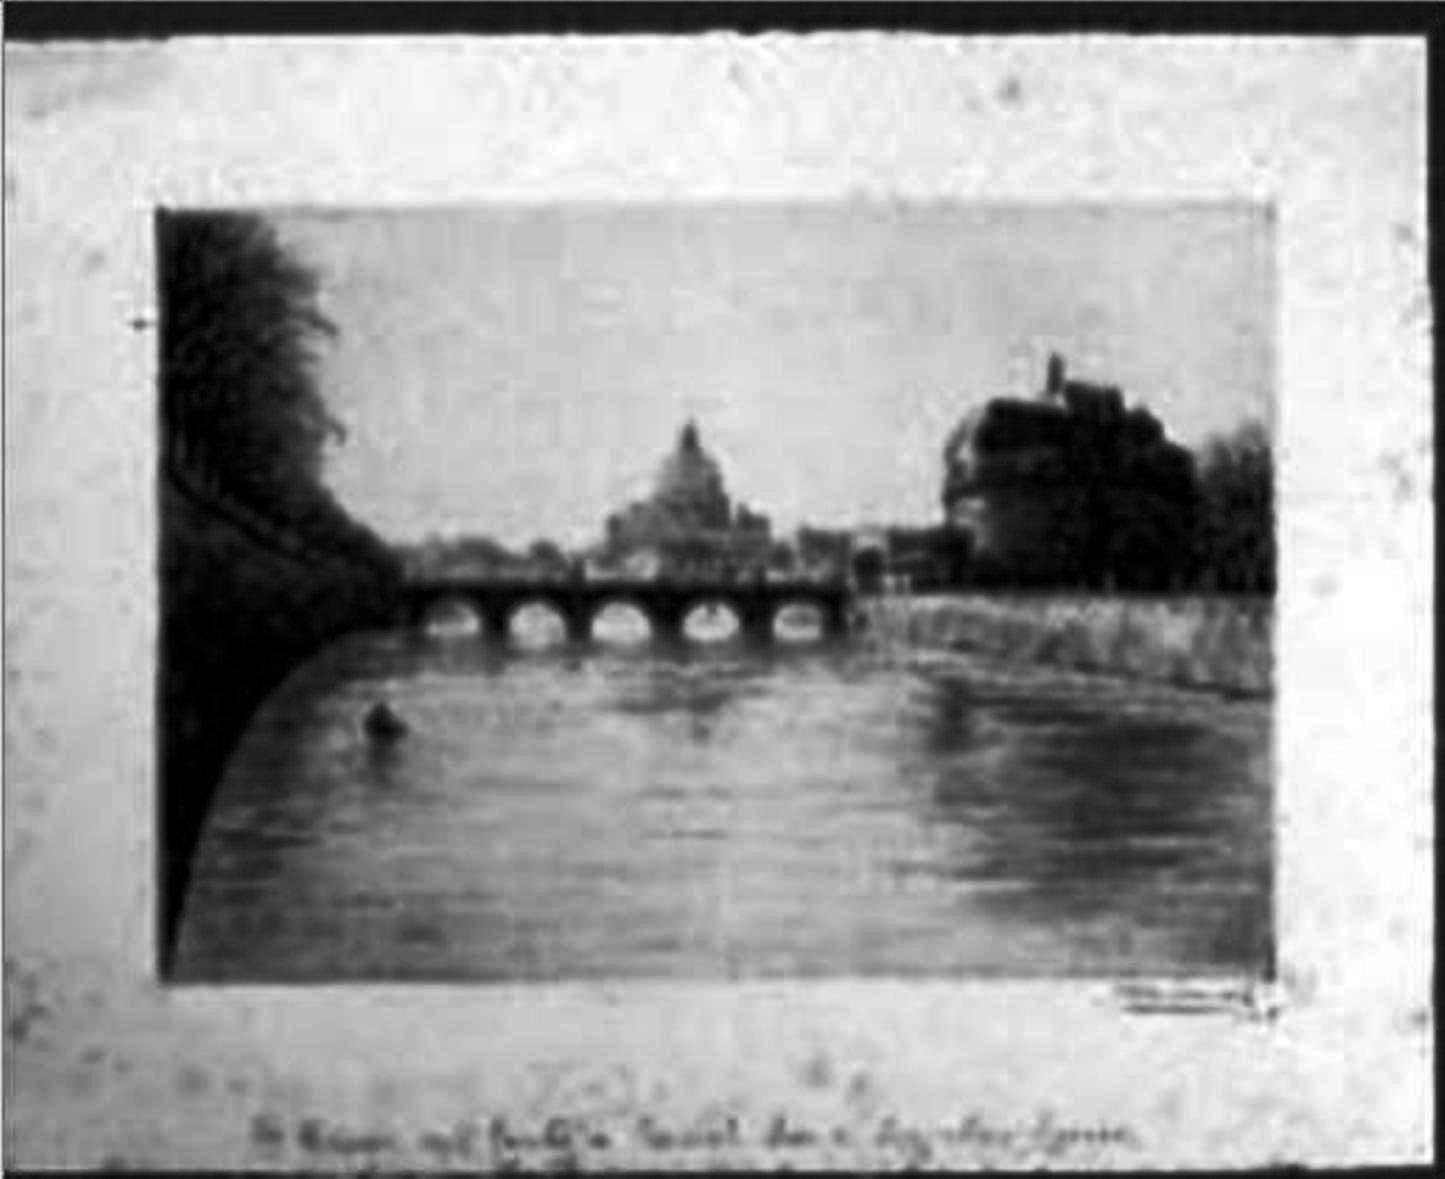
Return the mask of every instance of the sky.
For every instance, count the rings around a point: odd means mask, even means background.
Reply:
[[[1121,385],[1129,402],[1147,405],[1186,446],[1252,419],[1274,431],[1274,228],[1265,208],[1245,205],[985,206],[836,203],[778,205],[551,205],[372,211],[280,211],[270,216],[284,243],[320,274],[322,309],[339,327],[319,361],[321,392],[349,435],[327,461],[327,479],[344,505],[390,541],[436,534],[480,533],[517,546],[545,536],[571,546],[597,540],[606,515],[645,493],[689,417],[722,467],[732,497],[772,516],[775,528],[938,521],[945,437],[963,414],[993,397],[1036,394],[1050,351],[1063,354],[1071,377]]]

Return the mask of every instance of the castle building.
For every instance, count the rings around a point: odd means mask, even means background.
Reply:
[[[946,443],[943,503],[948,526],[969,537],[973,563],[981,579],[1027,584],[1168,589],[1186,576],[1191,555],[1187,548],[1198,497],[1193,455],[1167,438],[1161,423],[1145,409],[1126,406],[1119,388],[1067,380],[1061,358],[1051,357],[1045,387],[1038,399],[994,399],[964,417]]]
[[[740,504],[731,504],[719,463],[703,446],[696,425],[690,420],[680,433],[677,447],[662,461],[651,495],[608,519],[604,551],[612,558],[662,575],[739,573],[767,563],[772,544],[770,520]]]

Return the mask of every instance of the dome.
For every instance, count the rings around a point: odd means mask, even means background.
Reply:
[[[729,504],[720,467],[701,445],[695,424],[689,423],[681,433],[677,448],[661,465],[655,487],[654,500],[699,521],[726,524],[729,513]]]

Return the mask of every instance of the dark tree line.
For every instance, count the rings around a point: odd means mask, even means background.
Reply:
[[[321,481],[325,447],[345,434],[322,400],[315,381],[316,348],[336,331],[317,309],[317,277],[284,249],[271,225],[255,214],[229,212],[167,212],[160,215],[157,229],[162,321],[161,392],[160,402],[162,462],[168,477],[239,504],[321,551],[370,563],[389,564],[388,550],[379,538],[348,515]]]
[[[1195,537],[1195,554],[1199,584],[1203,589],[1273,593],[1276,587],[1276,521],[1274,503],[1274,465],[1272,449],[1266,431],[1256,423],[1248,423],[1229,435],[1212,437],[1202,448],[1198,457],[1200,508]]]

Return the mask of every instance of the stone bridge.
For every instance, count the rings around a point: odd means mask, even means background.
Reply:
[[[837,636],[848,630],[851,593],[843,582],[738,580],[702,581],[642,579],[632,580],[442,578],[410,580],[402,589],[401,624],[412,628],[425,625],[431,612],[445,602],[463,602],[475,612],[486,634],[502,637],[509,635],[513,615],[524,606],[542,605],[562,618],[570,639],[581,643],[590,639],[595,617],[610,605],[632,606],[647,618],[654,637],[680,638],[688,615],[701,605],[727,607],[737,618],[740,631],[750,639],[771,639],[777,612],[790,605],[811,606],[819,611],[824,635]]]

